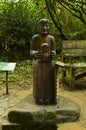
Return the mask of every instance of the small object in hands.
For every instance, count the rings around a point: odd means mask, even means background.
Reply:
[[[48,62],[50,59],[50,48],[48,43],[44,43],[41,45],[42,57],[42,61],[44,62]]]

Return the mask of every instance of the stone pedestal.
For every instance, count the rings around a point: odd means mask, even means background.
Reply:
[[[30,130],[31,127],[31,130],[36,130],[35,128],[37,128],[37,130],[51,130],[56,130],[57,128],[56,124],[61,123],[67,122],[71,122],[75,121],[79,118],[80,114],[80,108],[78,104],[71,100],[67,98],[60,96],[59,95],[58,102],[58,108],[57,105],[38,105],[34,103],[34,100],[32,94],[30,94],[24,99],[18,103],[13,107],[10,109],[6,117],[3,117],[3,119],[2,130],[15,130],[13,129],[20,130]]]
[[[57,126],[55,125],[33,125],[35,124],[31,125],[32,124],[26,125],[21,125],[15,124],[17,125],[8,125],[2,126],[2,130],[57,130]]]

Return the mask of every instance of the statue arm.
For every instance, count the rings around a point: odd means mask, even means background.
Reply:
[[[33,58],[35,57],[35,53],[37,52],[36,47],[37,46],[35,41],[36,37],[35,39],[36,36],[33,36],[30,44],[30,57]]]
[[[42,52],[40,50],[34,51],[36,50],[31,50],[30,53],[30,57],[36,59],[41,59],[42,56]]]
[[[55,39],[52,35],[51,40],[51,51],[50,49],[51,54],[51,58],[54,58],[56,54],[56,46]]]
[[[42,54],[38,47],[38,35],[34,35],[32,38],[32,39],[30,47],[30,56],[31,58],[40,59],[42,55]]]
[[[34,50],[30,50],[30,56],[31,58],[35,58],[35,54],[38,52]]]

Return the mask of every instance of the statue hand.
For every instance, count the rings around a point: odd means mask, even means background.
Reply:
[[[50,51],[50,57],[53,58],[55,57],[56,53],[55,51]]]
[[[35,54],[35,58],[40,59],[42,58],[42,51],[38,50]]]

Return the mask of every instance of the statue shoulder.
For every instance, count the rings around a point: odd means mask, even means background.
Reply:
[[[32,41],[39,39],[39,34],[37,34],[35,35],[32,36]]]
[[[54,36],[50,35],[48,35],[49,38],[51,42],[55,42],[55,40]]]

